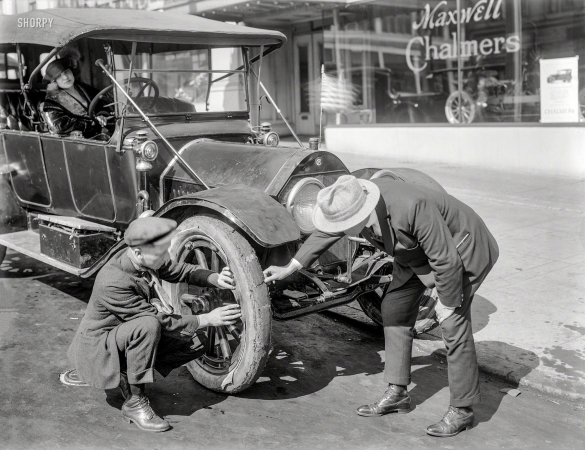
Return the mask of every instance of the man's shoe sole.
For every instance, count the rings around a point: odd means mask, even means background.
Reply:
[[[125,416],[122,416],[122,420],[127,423],[129,424],[133,423],[140,429],[144,431],[153,432],[163,432],[167,431],[171,428],[170,424],[168,428],[158,430],[145,428],[141,427],[138,423],[133,420],[132,419]]]
[[[410,408],[408,409],[395,409],[387,412],[370,414],[367,413],[355,412],[359,415],[365,417],[379,417],[388,414],[394,413],[401,414],[405,414],[409,413],[411,410]]]
[[[464,431],[470,430],[473,426],[474,425],[469,425],[461,429],[454,433],[448,434],[443,434],[432,432],[427,430],[426,432],[430,435],[436,437],[451,437],[455,436],[461,432]]]

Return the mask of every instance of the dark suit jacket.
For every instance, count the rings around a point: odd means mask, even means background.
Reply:
[[[124,249],[117,253],[99,272],[84,316],[68,351],[68,356],[74,364],[81,378],[92,386],[105,389],[115,388],[119,385],[120,363],[115,337],[116,326],[139,317],[148,316],[156,317],[161,325],[163,334],[182,340],[188,341],[192,338],[199,325],[198,317],[194,315],[185,316],[160,313],[150,302],[152,295],[151,290],[146,281],[132,263]],[[210,286],[207,280],[212,271],[204,269],[197,265],[171,262],[158,269],[159,279],[171,282],[180,282],[184,281],[201,286]]]
[[[380,188],[381,201],[376,209],[381,226],[386,222],[389,234],[384,241],[383,249],[395,258],[393,276],[390,289],[397,289],[410,279],[415,271],[427,265],[434,275],[438,295],[445,306],[460,307],[463,297],[464,278],[466,284],[480,283],[497,260],[499,252],[496,241],[481,218],[467,205],[443,191],[402,181],[385,178],[371,180]],[[315,231],[301,247],[294,258],[307,268],[326,250],[343,237],[343,233],[331,234]]]

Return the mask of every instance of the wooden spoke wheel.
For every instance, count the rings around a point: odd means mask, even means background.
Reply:
[[[228,326],[208,327],[202,330],[206,336],[202,341],[206,352],[199,358],[187,364],[187,368],[198,382],[208,388],[219,392],[232,393],[241,391],[256,381],[266,362],[270,346],[271,324],[271,310],[268,289],[264,283],[261,267],[254,251],[248,242],[234,229],[217,219],[205,216],[196,216],[188,219],[181,223],[171,245],[171,254],[173,259],[199,265],[218,273],[227,265],[235,276],[236,290],[227,290],[198,287],[187,283],[169,284],[165,286],[170,292],[175,311],[181,311],[185,304],[181,300],[187,294],[206,297],[211,310],[230,303],[239,303],[243,317],[234,324]]]
[[[436,325],[436,314],[434,310],[435,305],[438,300],[435,289],[426,289],[421,300],[419,308],[419,312],[415,326],[415,335],[421,334],[435,327]],[[383,326],[383,322],[381,308],[383,298],[381,296],[383,292],[382,287],[372,291],[368,292],[360,296],[357,300],[365,314],[375,323],[380,326]]]
[[[477,107],[473,98],[468,92],[464,91],[460,92],[456,91],[449,95],[446,101],[445,110],[446,116],[449,122],[454,124],[459,123],[471,123],[475,118]]]

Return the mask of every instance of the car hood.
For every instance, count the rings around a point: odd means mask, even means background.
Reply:
[[[240,184],[260,189],[275,198],[292,175],[300,171],[308,176],[318,172],[347,171],[347,169],[337,157],[329,152],[283,147],[267,147],[258,145],[221,142],[208,139],[200,139],[185,145],[179,151],[182,157],[195,171],[203,181],[211,187],[216,187],[235,184]],[[193,182],[179,162],[173,159],[162,174],[163,179],[172,179]]]

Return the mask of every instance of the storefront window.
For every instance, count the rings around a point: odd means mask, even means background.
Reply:
[[[585,108],[585,0],[483,0],[413,1],[411,6],[388,0],[383,4],[361,4],[335,12],[333,24],[323,32],[326,74],[351,83],[355,93],[353,105],[344,111],[332,111],[338,123],[434,123],[536,122],[555,121],[556,111],[558,121],[577,122],[584,120],[579,108]]]

